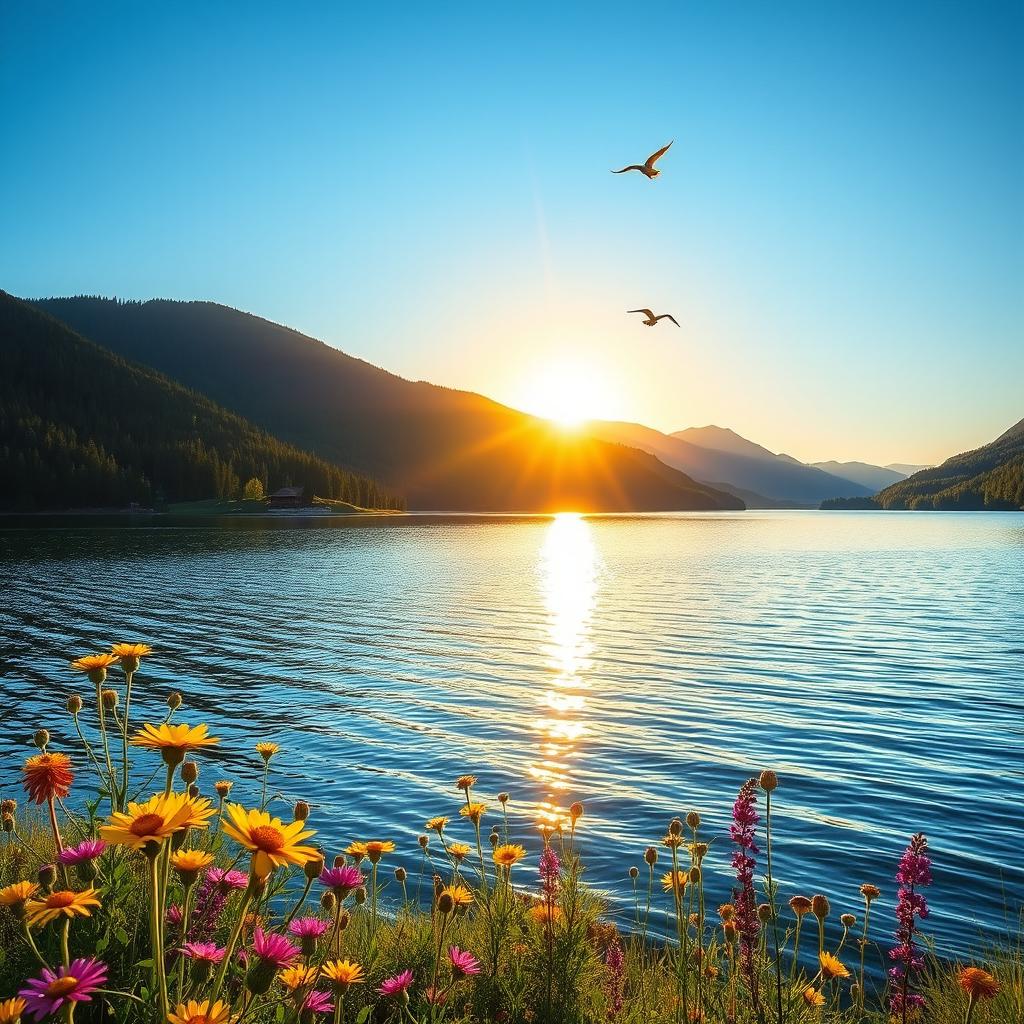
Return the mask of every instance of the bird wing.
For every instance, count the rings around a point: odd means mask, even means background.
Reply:
[[[657,161],[665,154],[674,142],[674,140],[650,156],[646,162],[646,167],[652,169]]]
[[[671,320],[677,327],[681,326],[675,318],[670,314],[663,314],[655,318],[658,320],[666,318]]]
[[[642,313],[646,315],[649,319],[654,317],[652,310],[648,309],[639,309],[635,310],[630,310],[626,312],[631,313]]]
[[[618,170],[612,170],[612,173],[620,174],[629,171],[633,170],[642,171],[644,168],[640,165],[630,165]]]

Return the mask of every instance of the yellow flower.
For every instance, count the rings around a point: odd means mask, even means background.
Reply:
[[[663,837],[662,844],[667,847],[672,848],[677,848],[683,845],[685,841],[682,835],[677,835],[669,833]]]
[[[30,899],[26,905],[26,919],[31,926],[41,926],[61,916],[72,918],[76,916],[90,917],[92,908],[101,906],[95,890],[91,887],[82,891],[63,890],[52,892],[42,899]]]
[[[149,645],[142,643],[114,643],[112,647],[112,654],[120,660],[121,666],[125,673],[133,673],[138,670],[141,658],[147,656],[152,653],[152,649]]]
[[[476,784],[477,778],[472,775],[462,775],[456,781],[456,788],[467,791]]]
[[[384,853],[394,852],[395,848],[395,844],[391,841],[369,841],[364,844],[367,858],[374,864],[378,862]]]
[[[812,987],[808,987],[803,992],[803,999],[805,1004],[810,1007],[817,1008],[825,1005],[825,998],[823,994]]]
[[[20,998],[12,998],[0,1001],[0,1024],[19,1024],[21,1016],[25,1009],[26,1005],[26,1000]]]
[[[541,925],[553,924],[558,922],[563,916],[561,908],[557,906],[550,906],[546,903],[539,903],[530,908],[529,915],[534,922]]]
[[[208,727],[204,724],[193,727],[183,723],[174,725],[163,723],[158,726],[146,723],[131,741],[135,745],[160,751],[165,762],[172,765],[180,763],[187,752],[219,743],[219,738],[207,736]]]
[[[105,674],[106,669],[118,662],[119,658],[113,654],[96,654],[82,657],[75,660],[70,663],[71,667],[80,671],[87,673],[98,672],[102,671]]]
[[[460,815],[470,819],[475,825],[479,824],[480,820],[487,809],[485,804],[478,802],[472,802],[460,808]]]
[[[185,805],[188,812],[183,827],[188,828],[203,829],[209,827],[209,821],[216,813],[216,809],[212,807],[210,799],[201,797],[188,797]]]
[[[204,827],[199,825],[190,826],[188,822],[196,820],[196,801],[191,800],[185,793],[173,793],[168,795],[158,794],[143,803],[129,803],[127,812],[118,812],[109,816],[106,824],[99,829],[102,840],[115,845],[125,845],[132,849],[141,849],[151,844],[159,844],[172,835],[188,827]]]
[[[666,872],[661,879],[664,891],[669,892],[675,890],[678,894],[683,891],[688,882],[688,872],[680,870]]]
[[[475,901],[472,893],[466,886],[456,884],[444,887],[439,895],[447,894],[452,900],[454,907],[467,907]]]
[[[521,845],[515,844],[504,844],[495,848],[493,852],[493,859],[495,863],[506,868],[510,868],[526,855],[526,851]]]
[[[170,863],[173,868],[183,874],[194,874],[211,866],[214,861],[213,855],[207,852],[193,849],[179,850],[171,854]]]
[[[270,741],[263,741],[256,743],[255,748],[266,763],[278,752],[280,748],[278,744]]]
[[[459,842],[453,842],[448,844],[447,849],[450,855],[459,863],[460,861],[471,853],[471,847],[467,844]]]
[[[431,817],[425,824],[424,829],[435,831],[440,835],[447,824],[449,820],[448,817],[442,816]]]
[[[357,863],[367,855],[367,845],[363,842],[354,841],[348,846],[344,852],[349,856],[355,859]]]
[[[319,973],[317,967],[313,966],[297,965],[283,970],[277,977],[289,991],[314,985]]]
[[[0,906],[19,908],[39,891],[39,884],[29,881],[19,881],[0,889]]]
[[[363,968],[359,964],[349,960],[335,960],[324,964],[322,968],[323,975],[331,980],[334,985],[338,990],[343,991],[353,984],[361,983],[365,980]]]
[[[821,975],[824,980],[829,980],[835,978],[844,978],[849,977],[850,972],[837,957],[826,951],[821,953],[819,958]]]
[[[201,1002],[190,1000],[185,1003],[179,1003],[174,1011],[168,1013],[167,1024],[234,1024],[238,1019],[238,1015],[232,1015],[228,1005],[220,1001],[211,1004],[209,1000]]]
[[[238,804],[226,804],[229,820],[222,823],[222,830],[229,836],[253,852],[252,863],[253,870],[258,877],[266,877],[274,868],[290,864],[301,866],[317,857],[318,853],[313,847],[300,845],[300,841],[314,835],[315,831],[304,829],[304,821],[294,821],[286,825],[278,818],[270,816],[266,811],[248,810]]]

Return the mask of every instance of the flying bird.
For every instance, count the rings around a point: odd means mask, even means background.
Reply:
[[[661,319],[670,319],[677,327],[681,327],[678,322],[671,314],[663,314],[656,316],[651,309],[643,309],[631,310],[626,312],[633,313],[644,313],[646,318],[642,321],[645,326],[652,327],[656,325]]]
[[[643,165],[636,164],[627,166],[619,170],[613,170],[612,173],[619,174],[634,170],[642,173],[647,177],[652,180],[661,174],[654,166],[659,159],[666,153],[673,143],[671,142],[651,155]]]

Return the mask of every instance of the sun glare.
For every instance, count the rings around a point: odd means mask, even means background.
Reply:
[[[575,429],[591,419],[611,418],[617,402],[614,387],[593,363],[577,358],[562,358],[545,364],[524,382],[520,407],[534,414],[548,419],[567,429]]]

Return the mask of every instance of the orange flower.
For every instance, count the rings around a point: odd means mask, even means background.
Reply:
[[[376,864],[381,858],[383,854],[392,852],[396,849],[393,841],[375,841],[368,841],[364,844],[367,859],[369,859],[371,863]]]
[[[19,1024],[26,1007],[26,1000],[22,998],[17,997],[4,1000],[0,1000],[0,1024]]]
[[[975,967],[968,967],[959,971],[957,976],[960,986],[968,995],[972,1002],[977,999],[992,999],[1000,990],[1000,984],[993,975],[983,969]]]
[[[26,881],[19,881],[0,889],[0,907],[6,906],[11,908],[19,915],[26,902],[38,892],[40,887],[37,883]]]
[[[72,918],[77,915],[86,917],[91,916],[91,909],[100,906],[100,902],[96,895],[96,889],[89,888],[79,892],[69,890],[52,892],[42,899],[31,899],[26,905],[26,919],[31,926],[41,926],[61,916]]]
[[[665,873],[661,879],[664,891],[669,892],[674,890],[678,894],[682,892],[688,883],[688,871],[676,870]]]
[[[481,819],[487,808],[485,804],[478,802],[472,802],[460,808],[460,815],[470,819],[474,825],[479,825]]]
[[[70,759],[62,753],[43,753],[26,758],[23,768],[23,785],[31,800],[39,805],[53,798],[61,799],[68,796],[74,777]]]
[[[521,845],[515,844],[504,844],[495,848],[492,855],[495,864],[510,868],[526,855],[526,851]]]
[[[458,862],[460,862],[471,853],[471,847],[467,844],[459,842],[452,842],[447,845],[447,849],[450,855]]]
[[[127,673],[133,673],[138,670],[142,658],[152,653],[152,649],[149,645],[142,643],[114,643],[112,647],[112,655],[119,659],[123,670]]]
[[[560,907],[556,906],[550,906],[546,903],[539,903],[530,908],[529,915],[534,922],[541,925],[553,924],[561,920],[563,913]]]
[[[830,980],[834,978],[845,978],[849,976],[850,972],[837,957],[826,951],[821,953],[819,959],[821,977],[825,980]]]
[[[825,998],[823,994],[812,987],[808,987],[803,992],[803,999],[805,1004],[810,1007],[815,1008],[822,1007],[825,1003]]]
[[[219,738],[207,736],[208,727],[204,724],[193,727],[183,724],[174,725],[163,723],[158,726],[146,723],[131,741],[135,745],[160,751],[166,763],[177,765],[187,752],[220,743]]]
[[[71,662],[70,666],[75,669],[84,672],[94,684],[99,685],[106,679],[107,669],[119,661],[118,657],[113,654],[98,654],[81,657]]]

